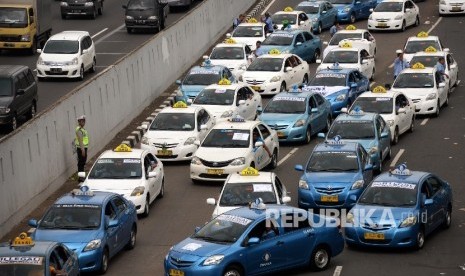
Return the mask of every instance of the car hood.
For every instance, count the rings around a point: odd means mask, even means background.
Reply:
[[[215,162],[221,162],[230,160],[235,159],[240,157],[244,157],[252,150],[248,148],[217,148],[201,147],[196,151],[195,156],[204,160]]]
[[[279,71],[275,72],[265,71],[245,71],[243,75],[242,74],[244,81],[247,80],[248,80],[252,81],[256,79],[257,80],[264,81],[268,81],[275,76],[281,75],[281,72]]]
[[[292,46],[288,45],[286,46],[268,45],[262,45],[261,48],[264,53],[267,53],[272,50],[275,49],[279,50],[282,53],[288,53],[293,50]]]
[[[395,88],[392,90],[402,91],[409,99],[420,97],[426,97],[428,94],[433,93],[437,93],[434,88],[427,88],[429,89],[421,88]]]
[[[234,112],[233,116],[237,114],[236,113],[237,107],[232,105],[191,105],[194,106],[201,106],[203,107],[211,114],[216,118],[219,119],[224,112],[229,110],[233,110]]]
[[[258,41],[262,41],[265,39],[262,37],[233,37],[234,40],[239,43],[243,43],[248,45],[251,49],[251,50],[255,50],[256,48],[256,42]]]
[[[186,141],[188,138],[193,137],[197,137],[197,135],[196,131],[157,131],[154,130],[146,132],[144,136],[148,138],[149,139],[151,143],[160,143],[162,144],[166,142],[168,144],[178,143],[182,143]]]
[[[326,187],[328,183],[341,184],[345,183],[351,185],[356,181],[361,179],[359,172],[341,172],[337,173],[333,172],[306,172],[305,175],[305,180],[313,185],[317,187],[322,186]]]
[[[9,97],[0,97],[0,107],[8,107],[10,105],[14,98],[11,96],[7,96]]]
[[[246,61],[242,59],[220,59],[214,60],[216,59],[211,59],[211,64],[213,65],[224,66],[232,69],[236,69],[243,65],[247,65],[247,61]]]
[[[392,19],[399,15],[403,15],[403,13],[401,12],[373,12],[372,14],[372,18],[373,20],[382,19]]]
[[[417,215],[414,207],[388,207],[376,205],[365,205],[357,204],[350,210],[354,215],[355,221],[359,222],[363,225],[364,223],[382,225],[391,225],[399,226],[402,221],[410,215]]]
[[[188,238],[174,246],[170,253],[170,256],[178,261],[186,261],[190,262],[192,261],[196,261],[202,257],[206,257],[222,253],[231,246],[228,244],[221,244],[213,243],[191,238]]]
[[[340,63],[337,65],[341,68],[348,69],[360,69],[360,64],[356,63]],[[331,63],[322,63],[318,66],[317,71],[317,72],[323,70],[328,69],[326,68],[330,68],[335,64]]]
[[[124,194],[131,193],[135,188],[140,186],[144,186],[143,179],[89,179],[88,177],[82,185],[88,186],[91,190],[96,191],[105,191],[112,192],[120,194]]]
[[[81,230],[83,229],[75,230],[51,229],[41,229],[39,228],[34,231],[33,239],[39,241],[55,241],[65,243],[83,243],[87,244],[89,241],[99,238],[99,230]]]
[[[260,120],[264,122],[269,126],[272,127],[275,125],[287,125],[294,124],[297,120],[302,119],[306,119],[304,114],[290,114],[270,113],[262,113],[260,116]]]
[[[73,54],[53,54],[41,53],[40,58],[41,58],[43,62],[70,62],[79,55],[77,53]]]
[[[352,5],[350,4],[333,4],[334,7],[340,11],[344,9],[346,7],[352,7]]]

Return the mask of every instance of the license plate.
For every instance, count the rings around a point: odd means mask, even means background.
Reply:
[[[168,156],[172,155],[172,150],[158,150],[157,153],[157,155],[164,156]]]
[[[72,10],[71,13],[81,13],[81,10]]]
[[[277,136],[279,137],[283,137],[286,135],[282,132],[277,132]]]
[[[171,276],[184,276],[184,272],[179,270],[174,269],[170,269],[169,274]]]
[[[4,43],[4,47],[13,47],[16,45],[13,43]]]
[[[139,24],[145,24],[145,20],[136,20],[136,23]]]
[[[378,233],[366,232],[368,233],[364,233],[364,238],[368,240],[384,240],[385,238],[384,233]]]
[[[258,91],[262,90],[261,89],[261,87],[259,86],[251,86],[253,90]]]
[[[326,195],[322,195],[321,197],[321,201],[324,202],[338,202],[338,195],[329,195],[331,196]]]
[[[53,73],[61,73],[62,71],[62,69],[60,68],[50,68],[50,71]]]
[[[224,173],[224,170],[222,169],[207,169],[207,174],[211,174],[220,175]]]
[[[378,27],[386,27],[387,25],[387,23],[378,23]]]
[[[461,11],[461,7],[452,7],[452,9],[450,10],[455,11]]]

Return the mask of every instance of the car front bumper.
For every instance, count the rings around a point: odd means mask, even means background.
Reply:
[[[93,15],[95,7],[93,6],[69,6],[65,7],[61,6],[61,14],[66,15],[89,15],[87,16]]]
[[[11,123],[13,117],[13,113],[11,112],[8,114],[4,114],[0,115],[0,125],[4,124],[8,124]]]
[[[374,230],[369,227],[351,226],[345,228],[345,236],[347,244],[378,247],[412,247],[416,245],[416,238],[418,231],[418,225],[414,225],[416,226],[402,228],[392,227],[388,227],[384,230]],[[372,233],[383,234],[384,236],[383,238],[375,239],[365,239],[365,233]]]
[[[247,161],[245,165],[233,166],[229,165],[224,167],[208,167],[202,164],[203,165],[190,164],[190,175],[191,179],[196,180],[209,181],[224,182],[229,175],[229,174],[236,173],[241,171],[249,166]],[[209,170],[223,170],[218,173],[209,173]]]
[[[371,30],[400,30],[402,29],[403,19],[397,20],[390,20],[386,22],[379,22],[375,20],[370,20],[369,18],[368,23],[368,29]]]
[[[42,78],[76,78],[80,77],[80,66],[79,64],[71,65],[63,65],[57,66],[41,65],[37,64],[37,77]]]
[[[213,276],[222,275],[226,268],[225,264],[221,263],[217,265],[203,266],[202,263],[204,258],[201,259],[201,261],[194,262],[194,263],[187,267],[183,266],[176,266],[169,260],[170,256],[168,256],[164,263],[165,271],[163,275],[167,276],[174,275],[170,273],[170,270],[175,270],[183,272],[185,276]]]
[[[152,20],[144,19],[138,20],[140,19],[136,20],[125,20],[125,24],[126,28],[137,29],[150,29],[159,28],[160,26],[160,22],[158,19]]]
[[[350,195],[355,195],[357,200],[361,193],[362,193],[363,189],[348,190],[350,189],[350,187],[346,188],[340,193],[330,194],[320,193],[316,191],[314,187],[310,187],[310,190],[306,189],[298,188],[298,204],[299,208],[305,209],[330,208],[335,208],[350,209],[355,205],[356,201],[350,199]],[[332,195],[338,195],[338,202],[328,202],[323,201],[322,196],[329,196]]]
[[[175,147],[167,149],[167,150],[172,151],[167,155],[166,153],[162,154],[161,150],[163,149],[154,146],[143,144],[141,144],[141,149],[147,150],[151,150],[155,149],[157,158],[164,162],[167,161],[186,161],[191,160],[193,155],[198,148],[196,145],[186,145],[180,144],[179,144]]]
[[[439,14],[444,14],[442,15],[448,14],[446,15],[459,14],[465,14],[465,4],[460,5],[456,5],[452,6],[453,5],[448,5],[440,4],[439,7]]]
[[[265,82],[261,84],[250,84],[248,83],[254,90],[262,95],[274,95],[279,93],[282,81],[277,81],[279,82]]]
[[[293,127],[294,123],[293,121],[286,129],[278,130],[276,130],[277,132],[279,142],[300,142],[305,140],[306,138],[306,132],[307,126]]]
[[[425,115],[432,114],[436,113],[438,98],[431,100],[418,99],[414,100],[415,106],[415,114]]]

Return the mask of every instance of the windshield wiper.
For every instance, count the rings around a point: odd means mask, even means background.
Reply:
[[[56,228],[63,229],[71,229],[69,230],[81,229],[81,227],[77,226],[60,226]]]

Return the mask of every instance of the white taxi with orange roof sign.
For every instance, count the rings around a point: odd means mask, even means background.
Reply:
[[[259,198],[261,198],[265,204],[285,204],[291,201],[286,188],[276,174],[272,172],[260,172],[253,168],[249,167],[239,172],[230,174],[225,183],[218,199],[212,198],[207,198],[207,204],[216,206],[211,218],[214,218],[228,211],[238,208],[246,206],[252,202],[254,202]]]
[[[91,191],[100,191],[116,193],[122,195],[136,206],[137,214],[148,216],[150,209],[150,205],[157,197],[160,198],[164,196],[164,171],[162,162],[155,156],[155,150],[133,149],[123,143],[112,150],[107,150],[100,155],[92,167],[86,179],[80,186],[88,186]]]
[[[444,48],[438,36],[430,36],[427,32],[421,31],[416,36],[412,36],[408,38],[404,46],[403,52],[404,54],[404,59],[410,62],[414,54],[421,51],[425,51],[428,47],[432,47],[438,51],[448,52],[449,50],[448,48]]]
[[[198,106],[189,106],[183,102],[177,102],[171,107],[166,107],[160,111],[151,124],[147,127],[147,131],[144,135],[141,142],[141,148],[147,150],[153,150],[157,158],[163,161],[184,161],[191,160],[193,155],[198,147],[193,143],[197,140],[202,141],[207,133],[214,125],[216,121],[212,114],[207,111],[204,107]]]
[[[230,37],[239,43],[243,43],[250,47],[251,51],[256,50],[256,42],[258,41],[263,42],[266,38],[266,34],[265,27],[266,29],[266,24],[262,22],[258,22],[255,18],[250,18],[246,23],[242,23],[237,26],[231,34],[227,34],[228,37]]]
[[[349,25],[343,30],[341,30],[334,34],[329,42],[323,42],[324,45],[327,45],[323,53],[324,58],[332,49],[339,48],[341,43],[343,43],[347,41],[351,42],[353,47],[356,48],[365,49],[372,56],[376,56],[376,41],[369,31],[365,29],[358,29],[353,25]]]
[[[310,30],[312,27],[312,22],[305,12],[293,10],[291,7],[286,7],[283,11],[279,11],[275,13],[271,16],[272,22],[276,25],[278,29],[282,29],[283,27],[290,26],[285,29],[299,29]]]
[[[372,91],[365,92],[359,96],[353,104],[351,109],[348,112],[350,112],[356,105],[366,112],[377,113],[390,125],[391,141],[393,144],[397,144],[400,135],[408,131],[412,133],[414,129],[415,113],[415,105],[412,100],[407,97],[404,92],[388,90],[381,86],[377,86]],[[344,112],[347,112],[346,108],[342,108]]]
[[[223,66],[228,67],[232,74],[237,78],[246,70],[251,61],[252,50],[249,46],[243,43],[239,42],[232,38],[227,38],[224,42],[216,45],[213,49],[209,57],[205,56],[204,55],[204,59],[209,58],[212,65],[219,65]]]
[[[195,143],[200,145],[191,162],[190,171],[190,176],[193,181],[219,181],[224,182],[230,174],[237,173],[248,167],[252,167],[260,170],[266,167],[275,168],[278,162],[279,143],[276,131],[272,130],[262,122],[258,121],[247,121],[239,116],[217,124],[207,135],[203,142],[197,141]]]

